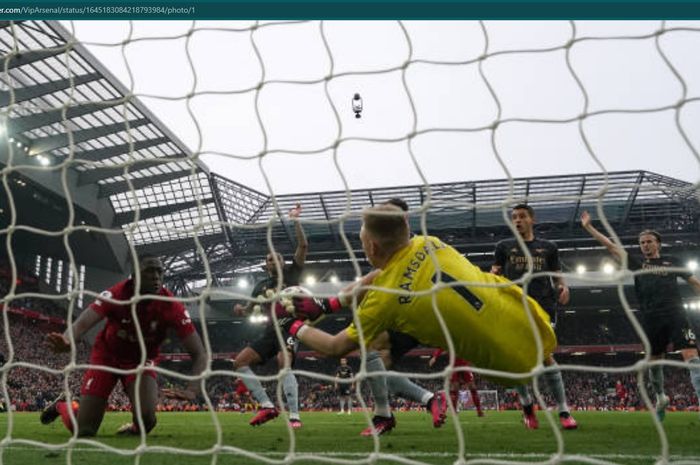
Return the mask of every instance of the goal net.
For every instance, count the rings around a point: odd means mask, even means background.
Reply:
[[[336,21],[61,22],[33,20],[0,23],[0,164],[2,168],[0,282],[3,313],[1,463],[38,463],[52,456],[70,464],[106,459],[106,463],[158,463],[174,457],[180,463],[429,463],[576,461],[588,463],[698,462],[697,448],[684,426],[699,403],[688,372],[700,387],[699,369],[676,353],[653,362],[633,289],[635,278],[669,270],[688,280],[697,279],[698,186],[700,133],[700,22]],[[515,250],[526,247],[511,213],[516,204],[534,207],[535,236],[558,245],[559,267],[542,269],[532,252],[523,252],[524,275],[515,283],[530,291],[545,281],[569,294],[555,310],[558,360],[571,414],[583,425],[579,439],[562,433],[551,387],[558,369],[544,362],[547,349],[542,341],[510,348],[514,358],[531,349],[540,361],[524,372],[505,372],[472,364],[483,408],[492,410],[479,428],[472,427],[481,419],[447,413],[447,425],[434,431],[424,410],[397,409],[394,435],[360,437],[360,430],[371,427],[375,399],[368,386],[383,373],[370,370],[373,348],[362,345],[349,355],[350,381],[336,379],[338,363],[303,343],[294,362],[265,353],[270,362],[236,372],[230,362],[248,347],[263,351],[256,343],[270,326],[279,347],[288,342],[281,318],[268,308],[280,302],[281,280],[271,279],[271,294],[252,294],[256,284],[289,271],[266,256],[280,253],[287,266],[303,262],[298,282],[318,298],[330,298],[372,270],[359,237],[363,210],[398,197],[406,201],[411,234],[437,236],[483,271],[490,272],[497,242],[516,238]],[[64,431],[62,417],[43,427],[38,414],[61,392],[72,402],[92,383],[84,373],[98,367],[135,391],[116,387],[105,402],[106,413],[95,438]],[[432,369],[425,364],[431,346],[414,342],[389,377],[409,377],[431,392],[449,391],[457,360],[474,353],[459,345],[459,332],[441,312],[434,298],[431,317],[447,355]],[[139,356],[136,365],[98,364],[94,358],[97,323],[76,339],[74,321],[96,309],[94,300],[127,310],[114,321]],[[206,367],[194,375],[193,346],[181,344],[184,332],[166,334],[156,366],[143,350],[162,335],[158,317],[138,326],[152,302],[181,302],[188,311],[170,326],[195,324],[204,346]],[[483,290],[506,293],[507,284],[459,281],[441,271],[425,293],[402,286],[369,290],[408,303],[454,289],[473,306]],[[133,290],[123,300],[103,291],[128,278],[139,255],[160,259],[169,296]],[[518,395],[491,382],[495,378],[508,384],[528,377],[543,437],[510,447],[501,437],[523,431]],[[628,271],[629,256],[639,256],[638,233],[651,228],[662,236],[661,256],[674,259],[645,270]],[[349,307],[324,319],[317,327],[334,335],[353,323],[361,343],[367,336],[356,300]],[[657,397],[647,387],[649,368],[665,366],[669,413],[656,415]],[[260,381],[281,417],[253,430],[247,423],[262,407],[254,381]],[[622,254],[620,263],[580,226],[583,211]],[[679,295],[691,327],[698,324],[699,300],[684,286]],[[202,391],[197,399],[153,397],[144,392],[155,377],[164,393]],[[647,428],[613,453],[604,446],[641,421]],[[68,352],[54,354],[44,340],[67,329]],[[297,388],[303,429],[295,430],[288,392]],[[593,416],[593,410],[635,410],[633,420]],[[425,429],[426,442],[401,439],[403,426]],[[133,438],[114,439],[112,429],[134,420]],[[352,394],[353,410],[338,401],[345,385]],[[531,335],[539,334],[533,315],[523,311]],[[148,276],[135,269],[134,286],[148,285]],[[80,426],[74,410],[67,408],[69,426]],[[341,406],[355,416],[329,418]],[[143,433],[152,417],[159,420],[151,434]],[[129,416],[131,407],[156,415]],[[437,260],[432,249],[420,259]]]
[[[477,390],[481,403],[481,407],[485,410],[499,410],[498,391],[494,390]],[[463,409],[471,409],[475,408],[474,399],[473,400],[470,395],[465,405],[463,405]]]

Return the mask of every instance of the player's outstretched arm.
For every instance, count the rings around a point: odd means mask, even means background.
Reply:
[[[104,317],[89,307],[83,311],[78,318],[72,325],[73,336],[76,341],[99,322],[104,318]],[[66,352],[70,350],[70,342],[68,334],[68,329],[64,333],[52,332],[47,335],[46,339],[52,351],[57,353],[62,352]]]
[[[329,334],[319,329],[306,325],[302,320],[296,320],[286,328],[289,334],[296,337],[306,345],[319,352],[327,356],[338,357],[345,355],[359,347],[359,345],[349,337],[346,329],[334,335]]]
[[[289,211],[288,215],[290,219],[294,221],[295,225],[295,232],[297,241],[297,245],[294,256],[294,261],[300,266],[304,265],[308,251],[308,242],[304,231],[300,221],[299,220],[302,210],[301,204],[297,203],[296,207]]]
[[[197,375],[203,372],[207,364],[207,357],[205,349],[201,339],[197,332],[193,332],[183,339],[182,342],[186,350],[190,354],[192,361],[192,374]],[[162,393],[167,397],[183,400],[194,400],[201,392],[199,380],[193,380],[188,383],[187,389],[169,388],[162,389]]]
[[[606,236],[600,232],[592,225],[590,215],[587,211],[583,211],[580,218],[581,224],[584,229],[613,255],[618,259],[622,260],[623,250]]]
[[[687,280],[688,283],[697,295],[700,295],[700,280],[696,277],[691,275]]]
[[[198,333],[195,331],[186,337],[182,342],[186,350],[190,355],[192,359],[192,375],[200,375],[205,369],[207,365],[207,355],[202,341]],[[196,394],[200,394],[200,382],[195,380],[194,380],[189,383],[188,389]]]
[[[252,313],[255,305],[255,303],[251,301],[244,305],[239,303],[234,305],[233,312],[233,316],[246,316]]]
[[[503,242],[499,242],[496,246],[494,252],[494,262],[490,269],[490,273],[501,276],[503,273],[503,268],[506,262],[506,254],[504,251],[504,246]]]
[[[570,291],[568,286],[564,278],[560,276],[554,278],[558,295],[557,301],[561,305],[565,305],[569,303],[570,299]],[[556,270],[559,272],[562,270]]]

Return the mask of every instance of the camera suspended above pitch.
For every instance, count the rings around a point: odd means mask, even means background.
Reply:
[[[352,109],[355,114],[356,119],[357,118],[361,118],[361,114],[363,109],[363,102],[361,97],[359,93],[355,93],[353,98],[352,101]]]

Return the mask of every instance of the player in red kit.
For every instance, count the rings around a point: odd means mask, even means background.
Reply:
[[[454,408],[457,409],[458,392],[461,386],[465,386],[470,392],[471,397],[479,417],[483,417],[484,413],[482,409],[479,395],[474,380],[474,374],[469,370],[463,371],[454,371],[451,376],[450,383],[450,395]],[[433,353],[428,363],[429,367],[433,367],[437,360],[445,352],[443,349],[437,348]],[[471,366],[470,362],[456,357],[454,366],[455,368]]]
[[[234,391],[238,396],[242,396],[249,393],[250,392],[246,386],[241,379],[237,379],[234,386],[235,386],[235,391]]]
[[[616,394],[619,402],[619,406],[621,409],[625,409],[627,405],[628,393],[626,388],[622,381],[618,380],[615,387]]]
[[[156,408],[158,401],[158,389],[155,372],[147,369],[141,372],[140,387],[140,412],[135,407],[137,373],[120,374],[98,369],[102,366],[126,370],[138,368],[145,357],[145,366],[153,366],[169,328],[175,331],[192,359],[192,374],[199,374],[205,369],[207,362],[206,352],[187,311],[180,302],[141,298],[137,300],[135,312],[144,342],[146,354],[142,354],[138,339],[138,331],[131,305],[114,303],[107,300],[128,301],[135,296],[136,278],[132,277],[117,284],[100,294],[99,298],[83,311],[72,326],[73,337],[77,340],[102,320],[106,320],[105,326],[96,337],[90,356],[89,364],[98,366],[89,369],[85,372],[81,386],[79,410],[73,402],[73,410],[76,417],[79,437],[95,436],[103,419],[108,399],[117,382],[121,383],[132,405],[133,422],[126,425],[119,430],[119,434],[140,434],[138,417],[142,421],[146,434],[156,426]],[[139,258],[140,296],[155,295],[172,298],[172,293],[162,285],[163,265],[158,257],[144,255]],[[59,415],[68,429],[73,432],[73,424],[68,413],[68,405],[61,396],[42,411],[41,422],[45,424],[52,423]],[[164,389],[163,393],[169,397],[190,400],[194,400],[200,391],[199,380],[189,381],[188,389]],[[54,352],[65,352],[70,350],[70,341],[67,332],[47,334],[47,341]]]

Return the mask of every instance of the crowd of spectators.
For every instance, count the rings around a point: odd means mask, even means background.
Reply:
[[[48,322],[31,319],[21,315],[8,314],[8,331],[12,346],[12,359],[7,337],[0,338],[0,352],[11,365],[6,364],[8,392],[11,408],[22,411],[39,411],[62,390],[64,385],[64,373],[52,373],[46,369],[63,370],[69,361],[69,354],[53,354],[43,343],[43,335],[52,330],[61,330]],[[570,406],[575,409],[591,410],[644,409],[636,380],[636,372],[618,373],[605,373],[564,370],[563,374]],[[207,392],[215,408],[219,410],[246,411],[256,407],[249,395],[239,388],[229,361],[216,359],[212,367],[218,373],[207,380]],[[332,380],[298,375],[301,408],[306,410],[331,411],[338,408],[338,399]],[[671,409],[697,409],[698,401],[689,382],[687,369],[665,368],[667,393],[671,399]],[[323,374],[332,378],[337,364],[336,360],[300,358],[295,365],[296,369]],[[477,377],[478,390],[497,390],[500,409],[519,409],[514,392]],[[397,368],[401,371],[419,373],[437,372],[428,368],[426,359],[419,357],[409,357]],[[188,403],[163,399],[162,410],[200,410],[206,408],[203,403]],[[108,406],[112,410],[127,410],[128,400],[121,389],[115,389]],[[78,392],[82,370],[72,370],[68,377],[70,389],[75,396]],[[443,377],[417,380],[427,389],[435,391],[443,388]],[[189,362],[164,361],[160,366],[178,372],[188,372]],[[86,363],[89,351],[87,343],[79,342],[76,363]],[[421,407],[401,399],[393,399],[394,407],[400,409],[418,409]],[[259,375],[274,377],[277,370],[276,364],[271,362],[259,371]],[[576,361],[577,365],[600,365],[600,360],[580,356]],[[159,383],[163,386],[180,382],[179,378],[160,375]],[[619,380],[624,387],[628,398],[621,400],[615,388]],[[373,405],[365,382],[361,384],[363,397],[369,406]],[[264,382],[270,393],[276,394],[276,383],[274,379]],[[38,367],[17,366],[21,363],[34,364]],[[359,368],[357,359],[350,359],[352,364]],[[631,366],[633,358],[624,362]],[[445,361],[436,368],[441,370]],[[613,363],[613,356],[606,359]],[[620,365],[619,361],[608,365]],[[230,374],[220,375],[227,370]]]
[[[40,410],[46,403],[51,401],[63,387],[64,374],[48,370],[63,370],[68,363],[70,359],[68,354],[53,354],[43,342],[43,335],[50,331],[59,329],[49,322],[28,318],[22,315],[7,313],[9,341],[5,336],[3,327],[3,336],[0,340],[0,351],[3,355],[10,405],[17,410]],[[77,345],[77,363],[83,363],[87,360],[88,346],[82,342]],[[75,393],[80,381],[80,374],[77,370],[68,375],[69,384]],[[33,363],[36,367],[25,366]]]
[[[5,336],[4,321],[0,320],[0,363],[4,363],[10,408],[21,411],[39,411],[63,390],[65,375],[62,371],[69,362],[69,354],[52,354],[43,343],[44,335],[50,331],[61,331],[66,327],[58,325],[56,319],[36,318],[36,314],[65,317],[66,311],[51,300],[26,297],[9,301],[9,307],[29,309],[35,312],[6,312],[9,325]],[[564,370],[563,374],[569,402],[573,409],[588,410],[644,409],[637,384],[636,372],[606,373]],[[218,372],[206,381],[207,393],[215,409],[229,411],[248,411],[256,408],[255,403],[236,380],[229,361],[216,359],[211,367]],[[604,315],[595,331],[566,331],[567,328],[578,328],[582,314],[562,322],[562,331],[570,344],[634,342],[634,334],[621,340],[612,335],[629,333],[629,323],[623,315]],[[300,403],[303,410],[330,411],[338,409],[338,398],[332,380],[298,375]],[[667,393],[671,399],[671,409],[697,409],[698,401],[689,382],[687,370],[666,367]],[[208,330],[213,350],[218,353],[238,350],[246,343],[245,339],[230,336],[234,327],[242,334],[252,334],[245,324],[209,324]],[[628,353],[624,354],[577,357],[563,356],[558,359],[563,364],[610,366],[632,366],[641,355]],[[299,357],[294,368],[333,377],[337,364],[335,360]],[[493,384],[477,376],[477,389],[497,391],[500,409],[519,409],[515,392]],[[407,372],[428,373],[427,359],[418,356],[406,358],[397,369]],[[169,411],[200,410],[206,408],[203,402],[192,403],[163,399],[160,409]],[[270,362],[257,373],[272,379],[264,382],[270,393],[277,393],[275,376],[278,366]],[[130,404],[122,389],[115,389],[109,402],[110,410],[126,410]],[[82,371],[76,369],[68,372],[68,385],[74,396],[78,394]],[[20,276],[15,293],[36,292],[37,282]],[[443,389],[444,379],[437,377],[417,381],[431,391]],[[76,363],[87,363],[89,351],[88,343],[81,341],[77,346]],[[188,361],[165,361],[161,366],[177,372],[189,370]],[[4,297],[9,289],[7,267],[0,266],[0,297]],[[400,399],[393,399],[393,407],[399,409],[420,409],[419,405]],[[362,397],[371,408],[372,402],[366,383],[361,381]],[[179,384],[180,380],[159,375],[160,385]],[[174,341],[164,347],[164,352],[180,352]],[[622,386],[627,397],[620,399],[618,384]],[[444,358],[432,371],[441,370],[446,362]],[[219,340],[237,341],[220,347]],[[350,359],[356,370],[359,364],[358,359]],[[1,399],[0,409],[5,408],[7,399]],[[590,339],[590,334],[598,334],[595,340]]]
[[[637,383],[637,372],[614,373],[564,370],[563,375],[570,407],[575,410],[639,410],[645,408]],[[303,410],[324,411],[337,410],[339,400],[333,382],[327,379],[298,375],[300,406]],[[236,379],[231,372],[231,376],[219,376],[210,378],[207,382],[207,392],[214,406],[219,410],[240,411],[252,410],[256,407],[247,394],[238,394]],[[698,402],[685,368],[665,368],[667,393],[671,400],[670,410],[698,410]],[[496,391],[500,410],[520,409],[515,391],[490,382],[477,376],[477,389],[485,391]],[[337,364],[335,360],[322,359],[316,360],[301,360],[295,364],[295,369],[319,373],[333,378]],[[419,357],[410,357],[402,361],[399,371],[418,373],[437,373],[435,369],[428,369],[426,359]],[[445,379],[436,374],[435,378],[415,380],[431,392],[443,389]],[[398,398],[392,398],[392,407],[401,410],[420,410],[420,405]],[[274,376],[277,368],[275,363],[270,363],[257,372],[262,376]],[[170,410],[195,410],[205,408],[203,404],[198,406],[177,403]],[[188,368],[180,362],[175,364],[169,362],[161,365],[175,371],[187,372]],[[371,408],[372,402],[367,383],[360,383],[364,400]],[[217,361],[213,368],[217,370],[232,370],[229,362]],[[270,393],[276,395],[276,384],[274,380],[262,382]],[[616,389],[618,382],[624,387],[625,398],[621,400]],[[546,390],[541,386],[547,405],[555,405]],[[589,361],[593,365],[600,365],[596,357],[589,360],[577,361],[577,365]],[[160,383],[178,383],[177,379],[167,379]],[[351,359],[351,365],[358,365],[359,360]],[[443,369],[444,362],[437,369]],[[622,364],[632,366],[626,362]]]

